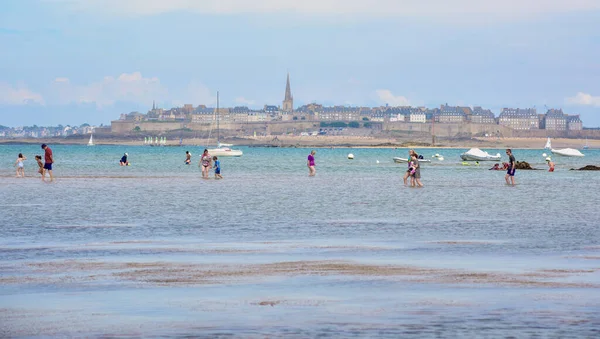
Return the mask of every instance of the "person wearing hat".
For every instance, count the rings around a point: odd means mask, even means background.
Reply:
[[[547,157],[546,160],[547,164],[549,168],[548,172],[554,172],[555,166],[554,162],[552,161],[550,157]]]
[[[49,174],[51,183],[54,179],[53,178],[52,168],[53,160],[53,154],[51,149],[46,144],[42,144],[41,147],[45,152],[44,157],[44,163],[42,175],[42,179],[44,182],[45,178],[46,170]]]
[[[128,166],[129,164],[128,160],[127,159],[128,155],[129,154],[125,153],[124,154],[120,161],[120,165],[123,166]]]

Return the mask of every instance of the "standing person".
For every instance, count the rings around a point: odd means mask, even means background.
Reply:
[[[201,167],[202,171],[202,177],[206,179],[208,179],[210,166],[211,166],[211,162],[212,160],[210,154],[209,154],[207,149],[204,149],[204,151],[202,155],[199,163],[199,167]]]
[[[220,162],[217,157],[218,156],[213,156],[214,165],[215,175],[215,179],[221,179],[223,178],[221,174]]]
[[[403,177],[403,181],[405,186],[407,185],[407,180],[410,175],[411,177],[411,167],[412,155],[415,154],[417,154],[412,149],[408,151],[409,155],[408,160],[407,158],[408,168]],[[411,180],[412,182],[412,179]]]
[[[423,185],[420,180],[421,177],[420,172],[420,165],[417,154],[413,152],[412,159],[412,165],[414,169],[411,171],[412,175],[411,180],[411,186],[415,187],[415,182],[418,187],[423,187]]]
[[[190,165],[191,163],[191,153],[188,152],[190,151],[186,151],[186,158],[185,163],[186,165]]]
[[[316,153],[315,149],[314,151],[313,149],[308,156],[307,161],[307,165],[309,169],[309,176],[315,176],[316,172],[315,165],[315,160],[314,156]]]
[[[124,154],[121,159],[120,162],[120,166],[129,166],[128,157],[128,153],[124,153]]]
[[[41,160],[43,158],[39,155],[36,155],[35,158],[37,162],[39,169],[38,168],[38,173],[42,175],[42,182],[44,179],[44,165]]]
[[[549,168],[548,172],[554,172],[555,166],[554,162],[552,161],[550,157],[547,157],[546,160],[547,164]]]
[[[19,153],[18,156],[18,157],[15,163],[15,166],[17,166],[16,173],[16,177],[25,177],[24,170],[24,165],[23,161],[26,160],[26,157],[21,154],[23,153]]]
[[[44,159],[44,170],[42,176],[42,180],[45,180],[45,176],[46,170],[49,174],[51,183],[54,179],[53,178],[52,168],[53,160],[53,154],[51,149],[46,144],[42,144],[41,147],[45,152]]]
[[[511,149],[506,149],[506,153],[509,157],[509,164],[508,168],[507,173],[505,176],[505,180],[508,185],[512,184],[513,186],[515,185],[515,181],[514,177],[516,169],[516,161]],[[509,180],[510,177],[510,182]]]

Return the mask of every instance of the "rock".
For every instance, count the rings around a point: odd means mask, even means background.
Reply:
[[[600,171],[600,166],[590,165],[585,165],[587,166],[577,169],[570,169],[572,170],[589,171]]]
[[[530,164],[524,161],[522,162],[517,161],[516,164],[516,169],[523,170],[533,170],[535,169],[531,167]]]

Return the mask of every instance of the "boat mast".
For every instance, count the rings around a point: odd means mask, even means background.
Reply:
[[[220,114],[219,109],[219,93],[217,90],[217,147],[219,147],[220,140],[219,127]]]

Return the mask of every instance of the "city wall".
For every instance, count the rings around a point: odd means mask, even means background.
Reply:
[[[452,138],[489,135],[503,137],[559,137],[600,139],[600,130],[564,131],[536,130],[514,130],[505,126],[494,124],[446,123],[438,123],[434,125],[427,123],[388,122],[383,123],[373,122],[373,129],[388,132],[397,132],[409,134],[431,135],[432,127],[437,138]],[[267,122],[232,123],[226,122],[220,122],[220,133],[228,135],[250,135],[254,133],[276,135],[318,130],[320,126],[320,121],[271,121]],[[113,134],[128,135],[134,133],[137,126],[140,132],[161,134],[165,132],[184,129],[209,134],[209,130],[216,134],[216,125],[209,123],[174,122],[125,121],[120,120],[111,122],[111,131]]]

